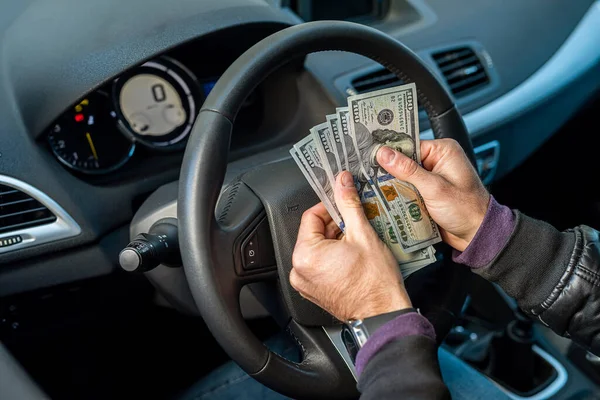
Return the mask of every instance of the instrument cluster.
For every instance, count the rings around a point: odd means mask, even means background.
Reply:
[[[47,136],[51,149],[58,160],[68,168],[84,174],[107,174],[125,165],[135,155],[137,146],[143,146],[153,151],[174,151],[183,150],[205,96],[215,84],[214,79],[201,84],[191,71],[175,60],[167,57],[162,57],[146,63],[121,75],[110,83],[91,93],[63,113],[50,127]]]

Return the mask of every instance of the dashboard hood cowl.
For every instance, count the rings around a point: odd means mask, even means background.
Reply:
[[[28,132],[36,136],[50,124],[55,117],[84,94],[125,70],[178,45],[224,29],[247,24],[281,24],[282,28],[298,22],[292,14],[270,5],[262,0],[134,0],[130,1],[110,0],[96,0],[76,2],[65,0],[42,0],[25,3],[21,0],[16,0],[1,8],[14,18],[9,25],[0,28],[1,59],[6,87]]]

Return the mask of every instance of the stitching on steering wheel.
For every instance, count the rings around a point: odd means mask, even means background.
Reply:
[[[307,352],[306,349],[299,339],[293,332],[289,327],[285,329],[290,335],[295,342],[300,346],[302,353],[302,362],[307,359],[306,354],[307,356]],[[277,354],[275,353],[271,351],[271,353]]]

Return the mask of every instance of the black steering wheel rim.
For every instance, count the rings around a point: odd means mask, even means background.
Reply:
[[[302,24],[285,29],[270,36],[249,49],[232,64],[219,80],[204,103],[193,129],[187,146],[180,176],[178,210],[180,245],[186,275],[197,306],[211,332],[233,360],[251,375],[269,387],[294,397],[349,397],[356,393],[354,387],[347,388],[348,371],[343,362],[325,356],[324,343],[309,329],[292,322],[294,336],[305,351],[305,361],[299,364],[289,362],[269,351],[252,333],[246,325],[241,315],[235,294],[239,289],[238,285],[221,277],[232,273],[220,267],[229,263],[232,254],[223,254],[223,244],[228,233],[215,218],[215,209],[226,172],[231,132],[236,117],[246,97],[271,73],[291,60],[315,52],[333,50],[347,51],[366,56],[380,63],[393,72],[405,83],[413,82],[417,84],[419,101],[427,112],[435,138],[456,138],[473,163],[474,155],[471,143],[462,119],[451,98],[437,78],[415,54],[399,42],[377,30],[354,23],[323,21]]]

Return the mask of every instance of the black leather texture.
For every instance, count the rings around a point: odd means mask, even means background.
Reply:
[[[587,226],[580,226],[574,230],[575,238],[575,244],[566,270],[548,297],[538,306],[531,310],[532,314],[536,316],[548,326],[561,335],[569,337],[590,349],[595,355],[600,355],[600,237],[599,232]]]
[[[489,265],[475,272],[487,279],[497,283],[510,295],[516,299],[521,309],[532,317],[537,319],[560,335],[568,337],[589,349],[596,354],[600,354],[600,235],[598,231],[583,225],[561,233],[546,222],[532,219],[516,211],[516,226],[505,247]]]
[[[239,311],[239,288],[251,280],[236,275],[231,250],[246,221],[242,216],[228,227],[221,226],[215,216],[215,209],[225,173],[232,125],[244,101],[261,81],[278,68],[292,60],[316,51],[341,50],[361,54],[379,62],[398,75],[404,81],[417,83],[419,101],[426,109],[436,137],[452,137],[458,140],[473,160],[472,149],[466,129],[448,94],[435,76],[412,51],[394,39],[374,29],[355,23],[325,21],[302,24],[283,30],[264,39],[238,58],[222,76],[204,103],[188,142],[182,166],[179,188],[178,215],[182,256],[186,275],[197,306],[212,333],[226,351],[244,370],[269,387],[294,398],[352,398],[358,395],[352,375],[320,327],[314,325],[334,323],[332,318],[300,297],[290,286],[288,281],[293,248],[301,215],[304,210],[315,203],[316,199],[301,175],[290,160],[257,169],[240,179],[263,202],[274,242],[282,294],[292,319],[288,329],[303,351],[304,359],[299,365],[283,359],[266,349],[247,327]],[[456,301],[460,294],[460,280],[453,279],[454,285],[447,285],[447,298]]]
[[[300,324],[308,326],[319,326],[337,324],[336,319],[316,305],[302,297],[289,283],[289,276],[292,266],[291,259],[296,240],[302,214],[305,210],[316,204],[319,200],[295,163],[290,159],[257,168],[242,177],[242,181],[252,189],[264,204],[271,229],[278,268],[279,280],[285,304],[292,318]]]
[[[430,116],[430,123],[437,139],[445,138],[449,138],[457,140],[465,152],[474,167],[477,168],[475,156],[470,138],[468,135],[456,135],[456,132],[466,131],[466,127],[462,118],[455,105],[447,111],[436,116]]]
[[[453,101],[429,67],[421,61],[419,57],[408,48],[396,40],[376,29],[353,23],[334,21],[321,21],[302,24],[287,28],[272,35],[258,43],[238,58],[221,77],[204,103],[203,108],[217,111],[233,121],[239,110],[243,101],[264,78],[283,65],[293,60],[315,52],[339,50],[356,53],[370,58],[378,62],[393,72],[405,83],[416,82],[419,103],[425,108],[430,119],[443,114],[454,106]],[[440,130],[432,123],[433,132]]]

